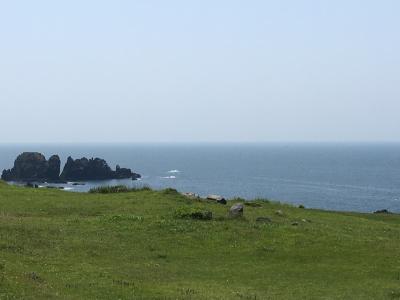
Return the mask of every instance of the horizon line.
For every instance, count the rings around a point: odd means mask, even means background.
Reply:
[[[307,140],[302,141],[298,140],[290,140],[274,141],[269,141],[91,141],[87,142],[77,141],[45,141],[31,142],[33,141],[25,142],[6,142],[0,141],[0,145],[36,145],[40,144],[51,145],[69,144],[80,145],[91,145],[96,144],[113,145],[118,144],[122,145],[139,144],[174,144],[178,145],[189,144],[247,144],[313,144],[400,144],[400,140],[341,140],[343,141],[335,140],[327,140],[323,141]]]

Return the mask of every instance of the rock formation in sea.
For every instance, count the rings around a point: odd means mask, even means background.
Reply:
[[[63,180],[76,181],[95,180],[116,179],[120,179],[129,178],[136,179],[140,178],[140,175],[132,172],[131,169],[117,167],[115,171],[112,170],[104,159],[94,158],[88,159],[84,157],[80,159],[73,159],[72,157],[68,157],[67,161],[61,174],[59,178]]]
[[[47,182],[79,181],[95,180],[120,179],[131,178],[135,180],[141,177],[140,175],[132,172],[130,168],[121,168],[118,164],[116,170],[112,170],[104,159],[96,158],[87,159],[83,158],[75,160],[69,157],[60,176],[60,159],[58,155],[53,155],[47,161],[43,154],[36,152],[24,152],[18,156],[14,163],[13,169],[3,170],[1,178],[6,181]]]
[[[54,155],[49,158],[48,163],[47,178],[51,180],[57,180],[59,179],[60,171],[60,166],[61,162],[59,157],[58,155]]]
[[[120,179],[129,178],[136,179],[140,178],[140,175],[138,174],[132,173],[131,169],[126,168],[122,168],[118,165],[116,166],[115,177],[116,179]]]
[[[40,153],[36,152],[24,152],[17,157],[15,161],[12,169],[4,170],[2,174],[1,178],[6,181],[47,181],[52,182],[59,181],[60,163],[60,158],[56,155],[51,156],[49,160],[47,161],[44,155]]]

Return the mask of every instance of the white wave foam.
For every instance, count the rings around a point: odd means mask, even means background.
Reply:
[[[175,176],[164,176],[166,177],[162,177],[160,178],[169,179],[174,179],[177,177]]]
[[[166,173],[180,173],[180,171],[175,169],[173,170],[171,170]]]

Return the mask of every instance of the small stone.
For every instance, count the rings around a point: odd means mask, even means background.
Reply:
[[[292,222],[292,224],[290,225],[294,226],[298,226],[300,224],[297,222]]]
[[[240,217],[244,216],[243,215],[244,208],[243,204],[239,203],[232,206],[229,211],[229,216],[233,218]]]
[[[226,199],[223,198],[215,201],[218,203],[224,205],[228,204],[227,203]]]
[[[201,198],[195,193],[191,192],[190,192],[183,193],[184,196],[191,199],[196,199]]]
[[[279,216],[284,216],[284,212],[283,214],[282,210],[278,210],[274,213]]]
[[[224,204],[223,205],[227,204],[227,202],[225,198],[219,195],[208,195],[207,198],[209,200],[215,201],[220,204]]]

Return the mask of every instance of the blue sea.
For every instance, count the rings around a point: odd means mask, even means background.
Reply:
[[[400,144],[298,144],[294,143],[276,144],[269,144],[57,144],[52,145],[4,144],[0,145],[0,169],[11,168],[17,155],[24,151],[37,151],[43,153],[47,158],[54,153],[60,155],[63,166],[68,156],[79,158],[84,156],[105,158],[113,169],[117,163],[122,167],[128,167],[143,176],[140,181],[118,180],[89,182],[82,186],[62,185],[69,191],[84,192],[95,186],[123,184],[130,186],[148,185],[157,189],[172,187],[182,192],[194,192],[204,196],[208,194],[219,194],[228,198],[241,197],[248,199],[267,198],[297,205],[302,204],[310,208],[347,211],[369,212],[380,209],[387,209],[394,212],[400,212]]]

